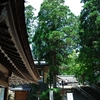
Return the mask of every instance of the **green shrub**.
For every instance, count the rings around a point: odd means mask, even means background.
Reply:
[[[53,90],[53,96],[54,94],[53,98],[54,96],[54,100],[62,100],[61,94],[60,90],[62,89],[56,88],[52,88],[54,89],[49,89],[46,91],[41,93],[40,98],[40,100],[49,100],[49,91],[52,90]]]

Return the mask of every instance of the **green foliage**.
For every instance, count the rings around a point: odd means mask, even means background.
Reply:
[[[79,53],[77,50],[73,50],[73,51],[69,56],[68,54],[68,58],[66,62],[67,62],[67,65],[65,64],[62,65],[62,67],[60,67],[60,71],[62,72],[59,72],[63,75],[75,75],[75,77],[79,78],[79,76],[81,80],[81,75],[83,74],[83,70],[82,69],[84,68],[81,68],[80,63],[77,61]]]
[[[34,14],[34,11],[37,10],[30,5],[26,5],[28,6],[25,6],[25,17],[26,27],[29,38],[27,39],[29,39],[29,43],[33,42],[32,41],[32,39],[34,31],[35,26],[34,22],[36,18]]]
[[[53,90],[54,98],[53,100],[62,100],[61,93],[61,89],[57,88],[52,88],[54,89],[49,89],[46,91],[41,93],[40,98],[42,100],[49,100],[49,91],[52,90]]]
[[[56,72],[57,74],[59,70],[59,67],[57,66],[50,66],[50,72],[52,73]]]
[[[49,100],[49,90],[46,91],[41,93],[40,98],[42,100]]]
[[[77,17],[72,14],[70,10],[67,6],[64,5],[64,0],[56,0],[48,1],[50,0],[45,0],[42,4],[39,12],[38,15],[39,22],[33,40],[35,48],[34,49],[34,54],[36,58],[40,59],[44,59],[48,61],[49,63],[53,61],[50,61],[55,51],[56,58],[56,65],[58,62],[58,66],[60,61],[63,61],[64,56],[68,57],[67,56],[67,54],[76,46],[76,42],[78,39],[77,33],[78,29],[77,21]],[[57,59],[58,59],[60,60],[57,61]]]
[[[95,82],[93,80],[95,79],[97,75],[96,75],[97,73],[100,69],[100,65],[99,61],[100,55],[100,38],[99,40],[100,34],[100,29],[99,25],[100,21],[100,2],[99,0],[95,1],[97,0],[82,0],[84,3],[84,7],[82,11],[81,10],[80,21],[80,31],[79,33],[81,42],[80,40],[80,43],[81,47],[79,56],[79,60],[77,61],[79,61],[80,67],[82,71],[81,76],[83,75],[85,80],[87,80],[91,82],[91,83]]]
[[[34,84],[29,84],[29,87],[31,87],[31,90],[28,95],[28,100],[32,100],[34,97],[34,100],[37,100],[37,97],[38,85]]]
[[[38,26],[37,26],[33,40],[33,42],[35,47],[33,51],[34,53],[34,58],[42,60],[40,59],[42,59],[46,60],[50,66],[55,66],[53,73],[56,75],[55,73],[58,73],[55,69],[63,64],[62,63],[62,62],[65,63],[67,58],[68,54],[72,52],[73,49],[77,47],[78,38],[79,38],[77,34],[78,30],[78,17],[75,16],[70,10],[68,6],[64,5],[64,0],[45,0],[41,5],[40,10],[38,14]]]

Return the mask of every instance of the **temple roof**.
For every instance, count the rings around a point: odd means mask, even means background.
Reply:
[[[9,69],[9,76],[13,75],[12,74],[25,80],[29,82],[37,83],[40,78],[40,77],[36,68],[34,64],[33,58],[32,57],[31,52],[28,41],[28,36],[27,36],[25,20],[24,9],[24,0],[0,0],[0,13],[1,11],[0,20],[0,64],[4,66],[8,71]]]

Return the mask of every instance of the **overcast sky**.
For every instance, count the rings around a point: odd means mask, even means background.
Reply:
[[[80,0],[65,0],[65,3],[68,7],[69,5],[70,10],[76,15],[80,15],[80,12],[82,8],[83,4],[80,3]],[[44,0],[34,0],[36,1],[32,0],[26,0],[30,3],[27,4],[30,4],[36,9],[38,10],[35,12],[37,14],[40,8],[40,6],[43,1]]]

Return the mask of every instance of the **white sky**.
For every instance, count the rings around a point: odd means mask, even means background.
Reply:
[[[70,10],[76,15],[80,15],[80,12],[82,8],[83,4],[80,3],[81,0],[65,0],[65,3],[68,7],[69,5]],[[44,0],[34,0],[36,1],[32,0],[27,0],[29,3],[28,4],[32,5],[37,11],[34,13],[37,14],[40,8],[40,6],[43,1]]]

